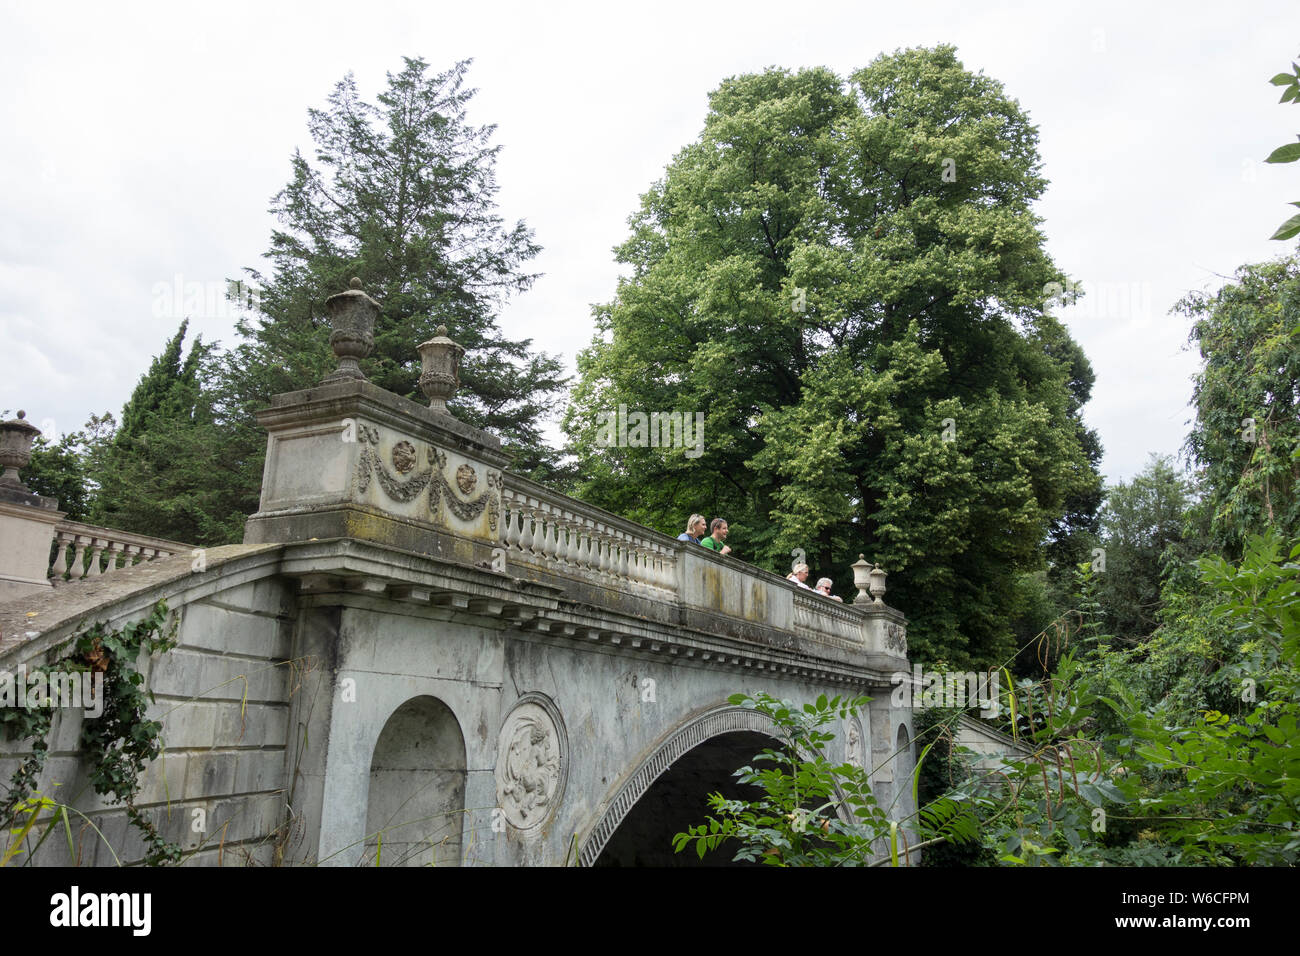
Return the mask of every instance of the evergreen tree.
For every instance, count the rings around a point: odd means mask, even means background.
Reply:
[[[566,383],[559,359],[531,350],[531,339],[507,340],[496,327],[496,312],[507,297],[528,289],[536,277],[523,267],[540,250],[523,221],[508,227],[495,210],[497,146],[488,145],[495,127],[470,125],[466,110],[474,91],[463,87],[468,60],[432,77],[424,60],[406,58],[404,70],[389,78],[376,106],[362,100],[350,74],[337,84],[324,110],[309,109],[309,128],[316,145],[315,164],[295,151],[290,182],[274,199],[272,209],[285,228],[272,233],[269,274],[247,269],[258,289],[255,318],[238,324],[245,340],[228,356],[220,405],[227,432],[222,455],[240,489],[243,515],[257,509],[266,437],[253,416],[275,394],[314,386],[334,366],[324,301],[359,276],[366,291],[382,303],[373,352],[361,367],[376,385],[421,402],[418,344],[434,336],[440,324],[467,350],[461,370],[461,390],[449,407],[458,418],[496,433],[515,456],[515,468],[545,479],[558,465],[557,454],[543,442],[539,426]]]
[[[772,71],[729,79],[712,95],[703,134],[675,157],[664,178],[646,194],[618,258],[632,268],[613,301],[597,310],[598,338],[579,358],[580,379],[566,423],[580,459],[581,495],[667,530],[695,510],[729,518],[736,556],[785,571],[793,549],[804,549],[810,564],[849,587],[848,566],[862,551],[889,571],[890,600],[911,618],[910,644],[920,659],[994,663],[1010,655],[1018,575],[1042,567],[1041,545],[1053,533],[1061,540],[1092,522],[1098,488],[1096,441],[1079,420],[1093,378],[1085,357],[1044,305],[1044,289],[1065,279],[1047,256],[1031,204],[1044,190],[1033,125],[994,80],[962,69],[951,46],[884,55],[845,83],[829,70]],[[704,453],[697,459],[670,448],[599,448],[598,417],[624,403],[631,409],[705,412]]]
[[[98,487],[93,510],[94,522],[111,528],[147,534],[193,544],[218,544],[231,539],[233,528],[221,518],[229,513],[228,483],[222,469],[214,468],[211,451],[221,438],[208,391],[204,387],[213,373],[214,346],[196,339],[183,358],[183,343],[189,320],[185,321],[141,378],[122,412],[121,423],[90,471]],[[243,515],[236,516],[242,529]]]

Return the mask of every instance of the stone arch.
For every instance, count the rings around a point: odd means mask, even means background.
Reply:
[[[606,804],[604,811],[586,839],[580,854],[581,865],[590,866],[594,864],[620,825],[653,784],[682,757],[709,740],[731,734],[757,734],[778,742],[774,736],[772,720],[753,710],[739,707],[725,707],[692,718],[668,735],[625,781]]]
[[[366,849],[361,863],[390,866],[453,865],[460,864],[467,765],[464,737],[458,720],[446,703],[432,696],[417,696],[406,701],[391,714],[377,738],[370,764],[366,819]]]

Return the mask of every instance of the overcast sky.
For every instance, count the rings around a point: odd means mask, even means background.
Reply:
[[[998,78],[1039,127],[1048,191],[1038,206],[1052,257],[1091,294],[1063,315],[1098,374],[1087,420],[1101,432],[1107,481],[1130,479],[1152,453],[1177,453],[1185,435],[1194,357],[1185,347],[1188,322],[1169,308],[1191,289],[1214,289],[1241,264],[1277,257],[1290,245],[1267,240],[1300,196],[1300,165],[1269,166],[1259,161],[1300,131],[1300,107],[1279,104],[1268,79],[1300,54],[1300,5],[1293,0],[1252,3],[664,3],[638,4],[224,3],[199,9],[177,4],[37,4],[0,1],[0,183],[0,410],[21,408],[48,432],[78,429],[92,412],[119,411],[138,379],[183,316],[158,303],[158,286],[199,281],[214,289],[262,260],[273,224],[268,201],[288,180],[293,149],[313,154],[305,117],[349,70],[370,100],[406,55],[423,57],[438,71],[471,56],[471,122],[497,124],[501,213],[530,224],[545,251],[533,264],[545,277],[502,312],[503,331],[572,361],[594,334],[589,305],[611,299],[619,270],[610,250],[627,236],[627,218],[677,150],[700,135],[709,92],[725,77],[768,67],[828,66],[842,76],[899,47],[953,43],[966,68]],[[232,345],[234,321],[214,294],[212,307],[191,311],[191,330]]]

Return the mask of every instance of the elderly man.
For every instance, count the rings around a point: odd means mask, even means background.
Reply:
[[[710,525],[710,535],[700,541],[701,545],[724,555],[730,553],[730,547],[724,544],[729,528],[727,522],[721,518],[714,518]]]
[[[831,593],[831,588],[833,583],[831,579],[827,577],[820,578],[816,585],[815,590],[819,593],[830,598],[835,601],[842,603],[843,599]]]
[[[692,514],[689,519],[686,526],[686,531],[678,536],[677,540],[700,544],[707,527],[707,522],[704,516],[699,514]]]

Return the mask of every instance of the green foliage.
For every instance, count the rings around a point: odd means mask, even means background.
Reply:
[[[1097,599],[1101,606],[1105,630],[1119,641],[1133,641],[1145,638],[1155,629],[1162,604],[1161,597],[1167,551],[1183,543],[1185,514],[1191,496],[1187,481],[1174,469],[1169,459],[1153,456],[1146,467],[1128,483],[1121,482],[1106,490],[1105,502],[1100,515],[1106,569],[1097,573]]]
[[[1210,548],[1234,559],[1240,556],[1244,537],[1272,526],[1287,538],[1300,534],[1300,463],[1292,454],[1300,445],[1300,261],[1294,258],[1239,268],[1235,280],[1213,295],[1193,293],[1175,307],[1194,320],[1190,338],[1205,363],[1194,381],[1193,403],[1197,414],[1186,444],[1189,456],[1202,470],[1210,522]]]
[[[715,815],[673,838],[677,853],[694,843],[698,857],[732,842],[738,845],[733,860],[780,866],[861,866],[871,864],[878,848],[886,845],[895,866],[908,851],[902,822],[891,819],[886,809],[879,806],[868,784],[868,770],[851,763],[833,763],[825,752],[836,736],[822,729],[833,722],[848,720],[870,699],[820,696],[817,701],[802,706],[761,693],[753,696],[733,695],[728,702],[760,712],[770,719],[783,746],[766,749],[754,757],[754,765],[740,768],[735,774],[738,781],[761,788],[763,796],[756,800],[732,800],[715,793],[708,798]],[[923,837],[933,840],[974,840],[974,815],[956,800],[948,796],[925,807],[912,821]],[[898,781],[899,786],[916,785],[913,781]]]
[[[230,471],[213,467],[214,453],[226,437],[213,402],[212,382],[218,368],[215,347],[196,339],[184,355],[183,342],[188,324],[186,320],[142,377],[122,412],[121,423],[94,463],[91,474],[98,487],[91,516],[95,524],[197,545],[219,544],[239,539],[246,514],[230,491]]]
[[[731,77],[712,94],[703,133],[676,156],[663,179],[646,193],[618,259],[631,268],[613,301],[596,309],[599,337],[578,359],[580,378],[565,422],[580,464],[582,497],[660,528],[675,528],[693,510],[728,517],[736,556],[784,572],[793,547],[806,550],[809,564],[849,588],[848,566],[861,551],[890,572],[891,602],[908,611],[912,652],[923,661],[943,656],[958,665],[1001,660],[1013,648],[1010,627],[1017,575],[1042,567],[1041,542],[1062,543],[1090,522],[1100,484],[1095,468],[1099,447],[1079,418],[1093,381],[1087,360],[1059,322],[1044,311],[1044,288],[1065,279],[1047,256],[1031,204],[1043,191],[1035,128],[996,81],[964,69],[950,46],[885,55],[846,81],[824,68]],[[597,415],[624,402],[631,409],[705,413],[704,455],[692,460],[673,448],[600,448],[596,442]]]
[[[88,674],[103,673],[102,713],[96,718],[83,718],[80,743],[88,768],[88,778],[95,792],[124,804],[129,821],[141,832],[146,844],[145,865],[179,862],[182,849],[162,838],[151,820],[134,806],[140,775],[147,763],[161,753],[161,722],[146,719],[147,707],[153,697],[143,689],[144,679],[135,666],[140,655],[161,653],[176,646],[174,626],[168,631],[166,603],[160,600],[145,618],[112,631],[99,621],[76,637],[70,645],[71,654],[56,665],[30,668],[28,673],[79,670]],[[48,756],[48,737],[52,724],[52,707],[30,702],[24,708],[0,708],[0,724],[12,739],[30,739],[31,753],[14,772],[0,812],[0,820],[12,827],[32,805],[33,789]]]
[[[1279,103],[1300,103],[1300,65],[1292,62],[1292,73],[1279,73],[1270,80],[1271,85],[1284,87]],[[1288,163],[1300,160],[1300,143],[1292,143],[1277,148],[1264,161],[1270,163]],[[1300,214],[1296,214],[1282,224],[1270,238],[1277,240],[1288,240],[1300,234]],[[1292,205],[1300,206],[1300,202],[1293,202]]]
[[[1294,866],[1300,851],[1300,732],[1300,562],[1300,541],[1287,550],[1280,536],[1271,532],[1248,539],[1242,564],[1236,568],[1217,556],[1200,561],[1204,581],[1219,595],[1209,614],[1219,627],[1231,634],[1239,649],[1232,673],[1236,680],[1236,714],[1209,709],[1187,722],[1163,702],[1146,714],[1131,714],[1132,700],[1110,700],[1111,706],[1126,713],[1132,739],[1120,745],[1131,771],[1138,773],[1153,767],[1172,775],[1172,783],[1154,788],[1144,802],[1146,812],[1156,815],[1162,839],[1181,847],[1184,862]]]
[[[928,756],[918,767],[918,802],[920,806],[959,807],[959,803],[952,799],[952,794],[977,790],[982,782],[962,758],[961,749],[956,742],[955,727],[963,711],[955,708],[928,707],[915,712],[917,746],[925,745],[929,748]],[[923,865],[927,867],[987,866],[996,864],[996,854],[979,840],[945,841],[935,843],[924,851]]]

